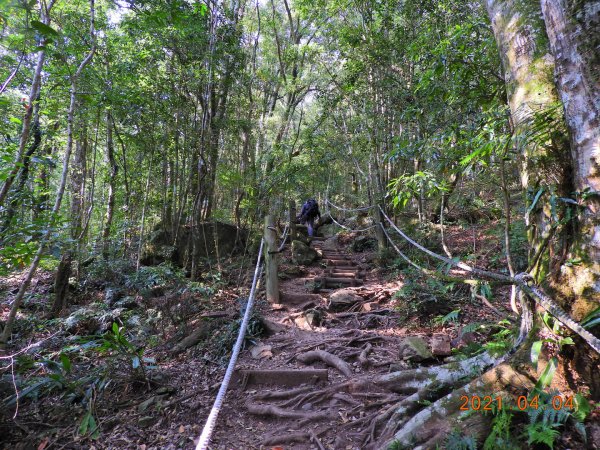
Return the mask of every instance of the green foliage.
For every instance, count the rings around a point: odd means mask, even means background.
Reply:
[[[125,284],[128,287],[140,291],[157,287],[172,286],[184,283],[185,281],[185,272],[169,263],[162,263],[156,266],[143,266],[131,276],[126,279]]]
[[[444,325],[448,323],[454,323],[458,322],[459,315],[461,311],[460,309],[455,309],[449,313],[444,316],[438,316],[434,319],[434,323],[441,325]]]
[[[448,450],[477,450],[477,443],[473,436],[466,435],[454,429],[448,436],[444,444],[445,446],[444,448]]]
[[[525,427],[525,431],[527,435],[527,440],[528,444],[544,444],[552,449],[556,438],[561,434],[556,428],[561,427],[571,415],[570,410],[562,408],[556,410],[552,404],[552,399],[559,394],[557,391],[544,392],[536,389],[534,391],[538,397],[538,406],[534,408],[531,407],[527,408],[528,423]]]
[[[600,307],[599,307],[592,311],[588,314],[582,319],[581,324],[584,328],[588,329],[592,329],[600,324]]]
[[[483,345],[486,350],[490,352],[490,354],[498,356],[504,354],[512,348],[514,341],[515,333],[514,329],[510,328],[510,324],[506,321],[502,321],[497,324],[501,328],[493,335],[491,340],[487,342]]]
[[[443,183],[438,182],[434,174],[429,172],[418,171],[411,175],[403,175],[391,181],[388,187],[389,191],[393,195],[392,202],[395,207],[405,208],[409,201],[423,192],[427,198],[433,195],[447,190]]]
[[[513,414],[506,409],[502,409],[497,412],[492,421],[492,428],[490,433],[484,442],[483,450],[494,450],[501,448],[511,450],[516,450],[520,448],[515,441],[511,429],[511,425],[513,418]]]
[[[401,320],[416,319],[422,321],[429,319],[433,316],[437,317],[443,317],[448,314],[449,318],[445,321],[451,320],[455,314],[452,313],[457,298],[454,292],[455,286],[453,283],[445,283],[435,278],[426,276],[411,267],[402,271],[403,275],[404,284],[398,291],[394,293],[393,298],[402,300],[398,304],[397,309],[401,314]]]

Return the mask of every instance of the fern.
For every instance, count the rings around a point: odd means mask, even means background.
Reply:
[[[532,425],[531,424],[526,427],[528,435],[528,441],[527,441],[529,445],[538,443],[545,444],[552,449],[554,444],[555,439],[560,435],[559,431],[550,426],[546,425],[542,423],[537,423]]]
[[[445,450],[477,450],[477,443],[473,436],[469,436],[461,434],[458,430],[453,430],[449,435],[445,442]]]
[[[509,450],[518,449],[519,447],[515,445],[511,438],[511,432],[510,428],[513,416],[513,415],[505,410],[500,410],[494,418],[492,422],[492,429],[485,441],[483,446],[483,450],[494,450],[501,448],[504,450]]]

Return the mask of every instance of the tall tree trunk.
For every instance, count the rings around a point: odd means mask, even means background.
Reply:
[[[14,300],[3,331],[0,337],[0,346],[4,346],[8,341],[11,336],[12,330],[17,312],[36,272],[55,223],[62,201],[66,187],[69,168],[69,163],[73,145],[73,119],[76,106],[76,93],[77,81],[83,70],[91,61],[96,51],[95,20],[95,7],[94,0],[90,0],[90,33],[92,40],[92,45],[89,52],[79,65],[76,71],[71,77],[71,85],[70,102],[67,115],[67,143],[65,152],[62,172],[56,198],[50,219],[49,225],[40,239],[39,245],[34,258]]]
[[[35,109],[32,129],[34,138],[32,143],[24,156],[21,169],[19,173],[19,179],[14,193],[10,202],[4,223],[0,232],[1,237],[9,228],[19,206],[22,202],[22,198],[24,189],[29,177],[31,159],[40,146],[42,139],[42,134],[39,121],[39,102],[36,100],[32,107]]]
[[[10,189],[21,166],[26,147],[29,137],[30,131],[30,127],[34,109],[32,104],[27,107],[22,123],[22,129],[20,137],[19,146],[12,169],[0,189],[0,207],[2,207]],[[29,98],[31,103],[34,102],[39,99],[42,79],[42,71],[46,55],[45,50],[41,50],[38,54],[38,58],[32,81]],[[51,0],[46,6],[42,6],[40,11],[42,23],[48,26],[50,22],[50,12],[54,4],[54,0]],[[44,38],[40,44],[43,49],[47,39]]]
[[[542,0],[541,4],[550,45],[555,59],[555,72],[558,90],[562,101],[571,139],[571,152],[573,163],[573,182],[578,202],[576,234],[570,249],[569,258],[580,259],[580,263],[562,267],[561,274],[564,280],[559,285],[574,287],[575,301],[572,307],[575,318],[579,319],[598,306],[600,298],[600,80],[598,73],[600,58],[597,49],[600,44],[600,35],[598,27],[600,22],[600,0],[581,2],[572,0]]]
[[[559,260],[564,253],[565,241],[560,235],[565,233],[567,227],[559,224],[563,216],[556,220],[548,206],[552,198],[569,196],[571,189],[569,152],[568,143],[561,137],[560,128],[564,121],[560,112],[556,107],[558,97],[552,77],[553,59],[549,53],[539,4],[518,0],[487,0],[487,7],[503,64],[508,98],[515,135],[522,162],[521,182],[527,193],[527,205],[526,224],[530,250],[530,270],[537,281],[541,281],[551,272],[556,272]],[[543,116],[559,128],[550,138],[540,142],[531,133],[533,121],[538,120]]]
[[[107,132],[106,151],[107,161],[109,166],[108,195],[107,207],[104,226],[102,236],[102,254],[105,259],[107,259],[109,254],[109,243],[110,235],[114,214],[116,187],[116,180],[118,169],[114,155],[114,145],[112,131],[113,126],[110,111],[106,115],[106,126]]]

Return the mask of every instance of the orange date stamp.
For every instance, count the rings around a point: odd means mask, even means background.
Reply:
[[[499,411],[506,407],[510,407],[506,399],[500,396],[485,396],[481,397],[477,395],[464,395],[460,397],[460,409],[462,411]],[[518,410],[523,411],[527,409],[552,409],[557,410],[567,409],[574,410],[574,405],[573,398],[569,396],[564,397],[560,395],[555,395],[551,397],[551,403],[540,403],[539,396],[535,394],[532,398],[522,395],[517,398],[515,406]]]

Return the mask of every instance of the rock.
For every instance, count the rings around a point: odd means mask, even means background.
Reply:
[[[323,242],[322,247],[325,250],[336,250],[337,248],[337,236],[334,236],[329,238]]]
[[[136,300],[135,297],[131,296],[127,296],[123,298],[114,303],[114,307],[119,308],[121,308],[125,310],[129,310],[134,309],[139,307],[139,305]]]
[[[426,341],[420,337],[416,336],[411,336],[403,339],[399,345],[399,357],[404,360],[409,360],[413,362],[421,362],[431,360],[433,356]]]
[[[303,270],[297,266],[287,266],[284,268],[282,268],[282,272],[287,275],[296,277],[304,274]]]
[[[403,362],[394,363],[390,364],[389,369],[389,373],[394,372],[406,370],[410,368],[410,367],[406,362],[402,361]]]
[[[179,229],[175,243],[172,234],[164,230],[162,224],[158,224],[145,245],[142,254],[141,263],[145,265],[154,265],[169,261],[181,267],[192,265],[190,252],[194,247],[196,252],[193,256],[200,261],[208,257],[228,256],[244,249],[248,234],[247,230],[239,229],[234,225],[216,221],[199,223],[195,228],[184,224]],[[197,245],[192,245],[194,240]]]
[[[352,244],[352,250],[356,252],[362,252],[366,250],[373,250],[377,248],[377,240],[372,237],[363,235],[356,237]]]
[[[65,328],[67,332],[74,334],[81,332],[85,334],[93,334],[99,329],[99,322],[96,311],[90,308],[85,307],[78,309],[72,313],[65,320]]]
[[[319,228],[329,224],[332,224],[333,222],[332,216],[328,213],[326,213],[322,215],[317,222],[317,225]]]
[[[302,242],[295,239],[292,243],[292,258],[295,263],[301,265],[308,265],[317,259],[317,252]]]
[[[337,233],[338,229],[337,225],[333,224],[326,224],[328,225],[323,225],[318,228],[318,235],[320,236],[327,237],[331,237],[335,235]]]
[[[107,305],[112,307],[115,302],[121,298],[123,293],[118,289],[114,288],[108,288],[105,290],[104,297],[104,301]]]
[[[374,225],[374,220],[372,216],[368,215],[359,214],[357,218],[358,225],[362,228],[365,228]]]
[[[331,311],[337,311],[346,309],[350,307],[356,303],[362,301],[363,299],[360,295],[356,294],[354,290],[348,289],[339,289],[332,294],[329,299],[328,309]]]
[[[431,351],[433,355],[438,356],[447,356],[451,355],[451,351],[450,338],[447,334],[441,333],[437,333],[439,334],[434,334],[431,343]]]
[[[595,446],[589,448],[600,448],[600,424],[596,423],[592,423],[589,425],[588,432],[588,436],[592,439],[590,439],[592,444]]]
[[[376,302],[367,302],[369,303],[364,303],[361,308],[362,311],[366,312],[370,312],[378,309],[379,304]]]

